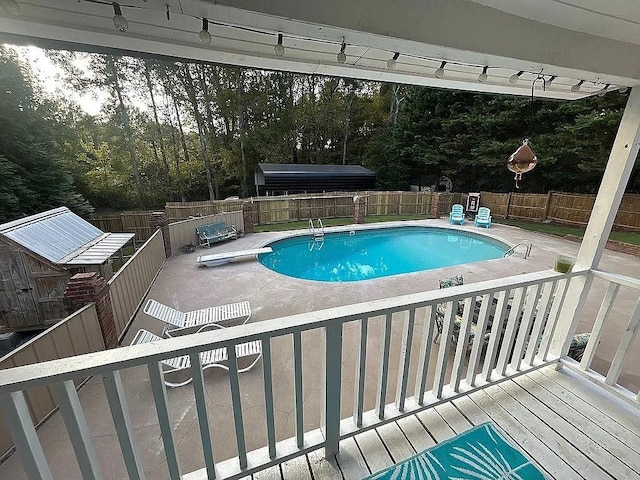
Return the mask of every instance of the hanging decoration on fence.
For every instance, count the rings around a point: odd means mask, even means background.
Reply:
[[[516,188],[519,189],[520,185],[519,183],[522,179],[522,174],[529,172],[536,166],[538,161],[537,157],[530,147],[529,144],[529,138],[525,138],[522,145],[508,158],[506,165],[509,170],[515,173],[514,179]],[[531,88],[530,115],[530,138],[533,133],[534,101],[534,90],[536,81],[542,80],[543,84],[543,90],[546,90],[546,81],[541,73],[533,80]]]

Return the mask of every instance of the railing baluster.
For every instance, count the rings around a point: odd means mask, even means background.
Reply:
[[[342,373],[342,324],[334,322],[328,326],[324,327],[325,349],[324,390],[325,389],[323,397],[324,405],[322,409],[323,417],[321,423],[323,427],[325,439],[325,458],[331,458],[339,453],[340,430],[341,393]]]
[[[482,379],[487,382],[490,381],[491,376],[497,356],[499,346],[506,321],[505,314],[508,303],[508,291],[500,291],[497,295],[497,303],[492,324],[489,342],[485,354],[482,373]]]
[[[469,334],[471,326],[471,320],[474,308],[475,297],[467,297],[464,301],[464,307],[462,321],[460,326],[460,330],[458,334],[456,349],[454,359],[450,384],[455,392],[458,392],[462,375],[463,363],[467,351]]]
[[[527,290],[527,300],[524,309],[524,313],[519,325],[514,350],[511,359],[510,366],[514,369],[519,371],[525,348],[528,342],[536,343],[537,339],[529,338],[531,333],[533,316],[538,302],[539,285],[531,285]]]
[[[619,290],[620,284],[610,282],[606,293],[595,320],[588,343],[579,366],[581,370],[585,371],[590,368],[596,349],[598,345],[604,324],[609,315],[611,308]]]
[[[540,345],[542,333],[546,324],[551,304],[552,295],[556,286],[556,282],[547,282],[543,284],[543,288],[539,306],[536,313],[535,321],[525,355],[524,360],[527,365],[532,365],[533,360]]]
[[[364,402],[366,367],[367,343],[368,322],[368,318],[363,318],[357,322],[358,324],[358,335],[360,343],[357,353],[355,376],[354,414],[353,412],[354,422],[358,428],[362,426],[362,419]]]
[[[466,381],[469,386],[474,386],[478,367],[485,340],[485,336],[488,320],[489,308],[492,303],[492,294],[484,294],[481,301],[482,301],[476,326],[476,333],[474,338],[469,360],[467,371]]]
[[[384,419],[384,412],[386,401],[386,396],[388,380],[388,374],[390,347],[390,342],[392,322],[392,314],[387,312],[384,324],[383,343],[382,343],[380,367],[377,396],[376,411],[379,419]]]
[[[423,334],[421,342],[415,390],[418,405],[422,406],[424,403],[424,396],[426,389],[426,383],[433,338],[433,333],[435,329],[435,308],[432,306],[427,306],[424,318]]]
[[[266,338],[262,340],[262,355],[264,392],[267,434],[269,454],[270,459],[276,457],[276,447],[274,413],[273,388],[271,353],[271,345],[270,338]]]
[[[441,398],[446,371],[453,327],[453,323],[455,316],[458,299],[446,302],[445,316],[444,316],[442,333],[440,342],[432,391],[436,398]]]
[[[506,327],[506,329],[501,346],[496,369],[499,376],[504,377],[509,359],[512,352],[512,349],[516,333],[520,323],[520,318],[524,293],[524,288],[520,287],[515,290],[514,297]]]
[[[55,383],[50,386],[61,412],[83,479],[88,480],[98,480],[103,478],[99,466],[84,414],[76,391],[74,382],[71,379],[61,383]]]
[[[160,430],[164,446],[168,469],[171,480],[180,480],[180,471],[178,461],[168,408],[166,390],[164,382],[164,378],[161,364],[157,362],[148,364],[148,368],[152,390],[159,423]]]
[[[610,385],[614,385],[616,384],[621,373],[625,358],[638,332],[640,323],[640,298],[636,304],[630,318],[629,323],[623,335],[618,348],[605,379],[605,384]]]
[[[552,300],[552,306],[546,324],[538,353],[538,357],[542,360],[546,360],[550,344],[553,337],[553,333],[557,322],[558,316],[562,306],[569,282],[568,279],[563,279],[558,281],[555,293]]]
[[[414,307],[405,313],[406,316],[404,324],[402,342],[399,366],[399,370],[396,394],[396,405],[399,411],[403,411],[406,397],[412,345],[414,332],[415,316],[416,312]]]
[[[0,395],[0,411],[3,413],[6,424],[10,432],[20,458],[28,480],[53,480],[52,474],[40,442],[32,422],[32,420],[24,395],[22,391]]]
[[[238,372],[236,350],[234,344],[227,344],[226,348],[228,353],[229,373],[230,386],[233,411],[239,463],[240,468],[243,469],[247,467],[247,455],[244,431],[241,399]]]
[[[124,461],[130,480],[145,480],[144,472],[136,449],[133,442],[133,431],[127,405],[121,378],[120,372],[116,370],[103,375],[103,382],[112,417],[118,438]]]
[[[203,451],[204,461],[208,479],[215,479],[215,467],[212,441],[206,402],[206,391],[201,361],[199,352],[189,354],[191,365],[191,374],[193,378],[193,386],[198,420]]]
[[[293,349],[294,381],[296,432],[296,440],[298,448],[302,448],[304,441],[304,413],[303,398],[302,369],[302,353],[301,332],[297,332],[293,333]]]

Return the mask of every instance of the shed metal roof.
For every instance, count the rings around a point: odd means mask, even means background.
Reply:
[[[26,249],[55,264],[64,265],[70,264],[81,265],[101,264],[105,261],[132,238],[134,234],[117,234],[105,233],[93,225],[72,212],[66,207],[62,207],[27,217],[0,225],[0,233]]]
[[[267,177],[273,175],[291,175],[320,176],[324,177],[331,176],[376,176],[374,172],[359,165],[321,165],[299,164],[275,164],[261,163],[257,165]]]

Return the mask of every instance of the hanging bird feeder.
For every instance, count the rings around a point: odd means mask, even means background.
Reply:
[[[529,140],[525,139],[522,145],[507,159],[507,168],[511,171],[515,173],[516,188],[520,188],[519,183],[522,178],[522,174],[529,172],[537,165],[537,157],[529,146],[528,144]]]
[[[523,143],[507,160],[506,165],[509,170],[515,173],[514,179],[516,188],[520,188],[519,182],[522,180],[522,174],[529,172],[537,165],[538,161],[537,157],[530,147],[528,137],[523,142]],[[534,89],[536,81],[541,80],[543,81],[543,90],[546,90],[546,80],[542,74],[538,74],[537,78],[532,82],[531,91],[530,114],[530,136],[533,131],[534,97]]]

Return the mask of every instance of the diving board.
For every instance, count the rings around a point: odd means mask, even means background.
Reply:
[[[234,259],[251,256],[255,256],[266,253],[272,253],[272,247],[264,247],[260,248],[228,252],[206,255],[197,257],[196,262],[201,266],[217,266],[229,262]]]

